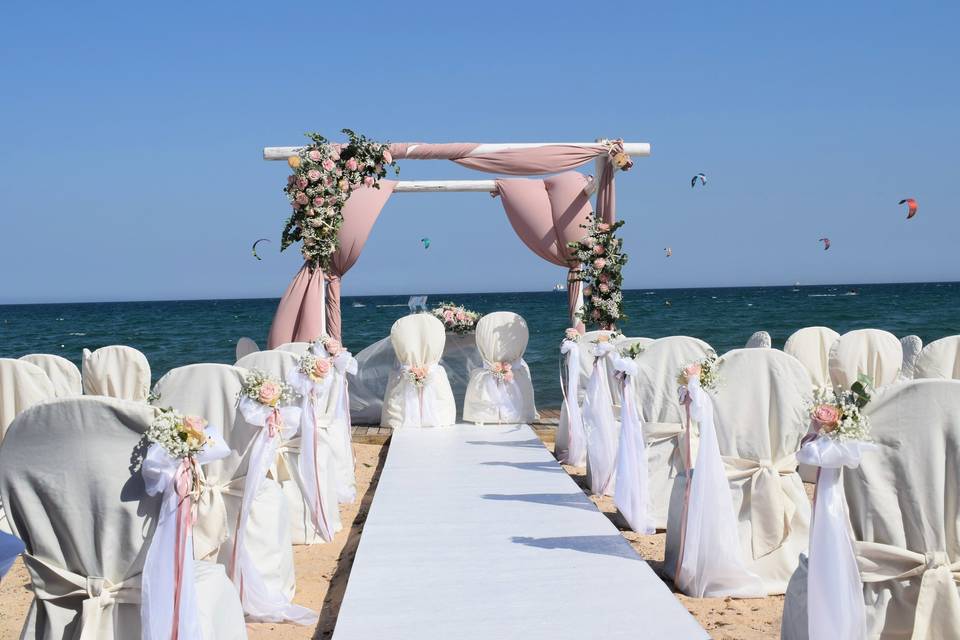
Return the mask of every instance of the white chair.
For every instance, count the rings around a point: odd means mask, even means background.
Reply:
[[[784,352],[795,357],[802,363],[809,373],[812,384],[817,388],[830,385],[829,354],[832,346],[841,335],[829,328],[820,326],[803,328],[793,333],[787,340],[783,348]]]
[[[147,548],[151,543],[160,507],[160,496],[147,496],[139,471],[130,471],[135,452],[153,418],[153,409],[143,403],[98,397],[80,397],[59,400],[34,407],[17,418],[0,448],[0,495],[8,509],[15,534],[25,542],[27,552],[23,557],[33,585],[34,598],[21,635],[25,638],[47,639],[74,638],[141,638],[140,577]],[[239,596],[220,565],[196,560],[193,567],[195,592],[202,636],[205,640],[232,640],[247,637]]]
[[[388,383],[382,410],[381,424],[392,428],[449,426],[456,422],[456,407],[452,391],[445,370],[439,363],[445,345],[445,330],[442,322],[431,315],[422,313],[403,317],[396,321],[391,330],[391,340],[400,369],[394,372]],[[427,375],[421,387],[414,384],[409,375],[411,368],[422,368]]]
[[[172,369],[157,382],[156,389],[160,396],[158,405],[171,407],[183,413],[203,416],[213,426],[220,427],[232,453],[229,457],[204,465],[207,486],[199,502],[194,530],[194,544],[196,556],[202,559],[214,559],[229,568],[248,467],[250,446],[257,429],[246,422],[237,408],[237,401],[246,371],[236,366],[202,363]],[[257,495],[253,497],[244,536],[245,545],[250,551],[265,582],[291,599],[295,592],[295,579],[288,509],[282,490],[275,480],[268,478],[261,482]]]
[[[871,438],[879,449],[864,454],[859,468],[842,470],[842,479],[863,590],[866,618],[867,638],[885,640],[915,638],[956,638],[960,629],[957,576],[960,572],[960,529],[958,525],[957,488],[960,484],[960,380],[912,380],[879,391],[864,411],[870,418]],[[790,584],[784,603],[782,638],[790,640],[807,639],[807,570],[802,563]]]
[[[323,543],[322,538],[312,524],[309,508],[305,502],[300,485],[301,478],[298,470],[302,435],[298,435],[282,443],[278,451],[275,479],[280,483],[288,503],[293,543],[298,545]],[[322,469],[321,494],[328,523],[334,532],[342,529],[338,508],[337,478],[332,459],[331,449],[335,437],[326,408],[327,399],[323,398],[320,407],[313,408],[317,417],[317,442],[320,452],[318,463]],[[237,366],[249,369],[258,369],[277,379],[285,380],[289,371],[297,366],[299,358],[290,351],[267,350],[250,354],[239,360]],[[301,427],[307,421],[302,420]],[[304,405],[305,411],[310,409]]]
[[[915,335],[909,335],[900,339],[903,353],[903,357],[900,375],[901,379],[907,380],[915,377],[916,362],[923,349],[923,344],[921,338]]]
[[[284,351],[292,353],[297,356],[299,356],[311,349],[311,343],[301,341],[299,342],[293,342],[281,344],[275,347],[274,350]]]
[[[235,350],[235,362],[250,354],[261,350],[255,341],[248,337],[240,337],[238,340]]]
[[[638,368],[637,375],[631,379],[643,425],[643,430],[647,448],[650,504],[649,514],[658,530],[666,528],[670,500],[675,478],[685,471],[685,425],[677,394],[677,377],[684,366],[703,359],[714,350],[708,344],[700,339],[684,336],[672,336],[658,339],[649,344],[644,351],[635,358]],[[690,448],[695,456],[696,441],[695,436]]]
[[[20,360],[33,364],[41,368],[47,375],[53,385],[55,394],[58,398],[82,395],[83,391],[80,370],[69,360],[60,356],[49,354],[32,354],[21,356]]]
[[[150,394],[151,370],[146,357],[140,351],[128,346],[115,345],[100,348],[93,352],[84,348],[82,359],[82,374],[83,392],[87,395],[97,395],[145,402]]]
[[[770,334],[765,331],[757,331],[749,338],[745,345],[745,348],[772,348],[772,340]]]
[[[914,378],[939,378],[960,380],[960,334],[943,338],[930,343],[924,347],[916,361],[914,372]]]
[[[510,312],[495,312],[481,317],[476,326],[476,344],[484,362],[484,366],[472,370],[466,392],[463,411],[463,419],[468,422],[483,423],[529,423],[537,418],[534,397],[534,391],[529,369],[523,357],[529,338],[529,332],[525,320],[517,314]],[[498,382],[491,369],[495,365],[511,364],[512,381]]]
[[[808,373],[798,360],[778,350],[740,349],[723,354],[719,368],[719,387],[712,393],[717,439],[731,491],[743,564],[747,570],[760,578],[769,595],[783,593],[797,565],[799,554],[806,550],[809,535],[810,505],[796,468],[795,454],[809,428],[809,404],[813,398]],[[673,576],[683,534],[681,526],[686,478],[678,475],[670,506],[665,559],[665,569]]]
[[[897,382],[903,360],[903,353],[900,341],[891,333],[875,329],[862,329],[852,331],[842,335],[831,347],[829,358],[830,377],[834,386],[847,389],[855,382],[860,374],[868,375],[876,388]]]

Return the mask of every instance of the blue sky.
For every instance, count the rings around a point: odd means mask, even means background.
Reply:
[[[0,302],[279,296],[301,263],[295,249],[279,254],[279,237],[288,208],[282,191],[287,167],[261,160],[261,147],[301,143],[308,129],[334,136],[345,126],[388,141],[574,141],[606,136],[653,143],[653,154],[618,179],[618,213],[630,258],[625,286],[643,287],[942,280],[960,279],[956,149],[960,146],[960,84],[956,80],[958,7],[919,3],[655,3],[568,3],[554,2],[421,3],[121,3],[5,3],[0,10],[0,274]],[[515,238],[498,201],[481,194],[397,194],[388,203],[359,262],[345,278],[344,294],[544,290],[563,279],[564,271],[535,257]],[[485,177],[450,163],[407,161],[401,177],[427,179]],[[908,223],[895,202],[910,195],[919,199],[920,213]],[[257,263],[248,247],[258,237],[274,238]],[[709,174],[707,188],[690,190],[689,179],[698,170]],[[834,242],[828,253],[816,241],[824,234]],[[419,247],[423,235],[433,239],[429,252]]]

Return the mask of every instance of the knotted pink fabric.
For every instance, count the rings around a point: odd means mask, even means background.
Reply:
[[[318,269],[312,269],[305,263],[298,272],[282,297],[269,332],[267,346],[272,349],[281,344],[298,341],[311,342],[320,336],[323,331],[324,318],[323,313],[324,304],[323,273]]]
[[[497,184],[508,219],[521,240],[537,255],[553,264],[568,267],[568,306],[571,316],[575,311],[579,294],[579,283],[571,278],[580,265],[570,263],[571,252],[566,243],[580,240],[585,234],[584,226],[592,210],[589,199],[584,190],[586,179],[581,173],[567,172],[545,179],[509,179],[497,180]]]

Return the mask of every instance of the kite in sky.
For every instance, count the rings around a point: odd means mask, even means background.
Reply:
[[[672,256],[672,249],[671,247],[667,247],[664,249],[665,253],[665,257],[669,257],[668,258]]]
[[[824,250],[828,250],[830,248],[831,244],[830,239],[826,237],[823,237],[818,240],[824,243]]]
[[[916,215],[918,207],[916,200],[913,198],[907,198],[899,201],[898,204],[900,205],[907,204],[908,208],[908,212],[907,219],[910,219]]]
[[[262,238],[255,241],[252,246],[252,255],[258,260],[263,260],[257,253],[257,245],[260,243],[265,241],[269,243],[271,241],[266,238]]]
[[[426,237],[425,237],[420,240],[423,245],[424,249],[429,249],[430,247],[431,242],[430,238]]]
[[[691,188],[695,187],[698,180],[699,180],[702,186],[706,186],[707,178],[703,172],[695,174],[691,180]]]

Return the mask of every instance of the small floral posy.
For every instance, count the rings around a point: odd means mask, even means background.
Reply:
[[[429,373],[429,368],[422,366],[414,366],[408,368],[403,371],[405,377],[416,387],[421,388],[425,386]]]
[[[335,357],[345,349],[339,341],[326,334],[323,334],[313,342],[314,347],[319,346],[331,357]]]
[[[695,376],[699,378],[701,388],[711,390],[716,389],[720,383],[720,379],[718,370],[721,359],[712,351],[704,358],[687,365],[679,372],[677,380],[678,384],[685,387],[689,382],[690,378]]]
[[[622,270],[628,259],[627,255],[622,252],[622,240],[614,236],[616,232],[623,224],[623,220],[610,224],[597,221],[591,216],[586,225],[580,225],[587,230],[587,235],[577,242],[571,242],[567,245],[570,250],[570,264],[579,269],[570,272],[570,280],[584,282],[584,306],[580,314],[581,318],[592,322],[602,329],[610,329],[618,322],[627,320],[623,312],[622,277]]]
[[[283,405],[288,405],[294,400],[295,394],[292,388],[282,381],[275,380],[262,371],[254,368],[245,376],[240,394],[240,398],[247,398],[265,406],[276,408]]]
[[[637,343],[634,343],[620,349],[620,353],[621,357],[632,359],[636,358],[639,355],[644,352],[645,348],[641,344]]]
[[[512,364],[508,362],[494,362],[490,364],[489,369],[491,373],[497,381],[499,383],[511,383],[514,379],[514,374],[512,370]]]
[[[442,321],[446,330],[459,334],[465,334],[473,330],[480,317],[479,313],[469,310],[462,306],[451,302],[440,302],[431,312],[432,315]]]
[[[302,354],[298,362],[298,371],[309,378],[313,382],[321,382],[327,377],[331,369],[330,359],[315,355],[308,350]]]
[[[827,436],[838,441],[851,440],[868,442],[870,429],[869,418],[862,413],[862,409],[868,404],[871,398],[872,381],[869,377],[860,375],[849,391],[827,387],[818,388],[815,392],[810,412],[817,434]]]
[[[579,342],[582,334],[575,328],[567,328],[565,331],[564,337],[562,341],[566,341]]]
[[[156,415],[145,433],[145,437],[149,442],[158,444],[173,458],[181,459],[191,457],[202,451],[211,441],[204,431],[207,424],[206,420],[198,416],[184,415],[170,408],[157,408]]]

